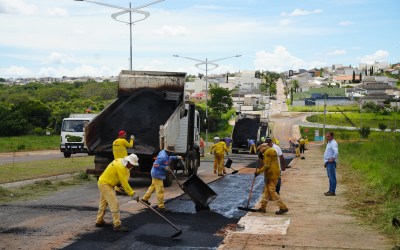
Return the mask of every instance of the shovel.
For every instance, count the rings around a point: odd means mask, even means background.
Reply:
[[[235,174],[238,173],[238,170],[236,170],[232,168],[231,167],[233,161],[229,158],[228,158],[225,164],[225,167],[228,168],[229,168],[233,170],[231,173],[231,174]]]
[[[139,198],[136,200],[150,209],[155,213],[158,215],[174,228],[177,232],[171,236],[169,237],[171,238],[175,238],[181,235],[182,234],[182,230],[175,225],[164,216],[161,214],[156,210],[146,203],[142,201]]]
[[[252,193],[256,177],[256,175],[254,175],[254,176],[250,190],[248,201],[246,207],[238,207],[238,209],[244,211],[257,212],[257,210],[255,209],[249,208],[250,201],[252,196]],[[257,170],[257,169],[256,167],[255,174]]]

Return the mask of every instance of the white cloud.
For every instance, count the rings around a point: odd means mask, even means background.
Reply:
[[[347,51],[345,50],[333,50],[335,51],[331,51],[326,54],[328,55],[342,55],[347,54]]]
[[[18,66],[11,66],[7,68],[0,68],[0,76],[4,78],[11,78],[26,77],[30,77],[33,75],[31,71],[28,69],[24,67]]]
[[[77,63],[81,61],[77,59],[72,55],[67,55],[56,52],[53,52],[49,57],[47,62],[46,63],[56,64],[60,64],[62,65],[68,63]]]
[[[120,72],[121,68],[117,68],[113,69],[107,66],[94,67],[89,65],[81,65],[73,69],[62,66],[56,67],[44,67],[39,70],[38,76],[41,77],[49,76],[53,77],[72,76],[70,77],[89,76],[93,77],[100,76],[107,76],[116,75]]]
[[[279,22],[280,25],[282,26],[286,26],[292,23],[292,20],[290,19],[281,19]]]
[[[278,45],[273,52],[267,52],[263,50],[256,52],[256,58],[254,64],[256,69],[263,69],[280,72],[287,70],[304,68],[306,69],[325,66],[326,63],[317,61],[307,62],[303,60],[292,55],[284,46]]]
[[[349,21],[343,21],[339,22],[339,25],[344,26],[349,26],[355,24],[353,22]]]
[[[68,17],[69,15],[67,11],[67,10],[60,8],[51,8],[53,9],[48,9],[46,12],[47,15],[52,16],[64,17]]]
[[[179,37],[184,36],[188,36],[189,34],[189,32],[186,27],[178,25],[179,26],[173,26],[165,25],[159,30],[157,30],[153,33],[160,35],[169,36]]]
[[[281,15],[284,16],[304,16],[314,14],[318,14],[324,12],[320,9],[317,9],[310,11],[300,9],[296,9],[294,10],[290,13],[282,12]]]
[[[361,63],[373,64],[375,62],[380,62],[387,61],[387,60],[389,56],[389,52],[388,52],[384,50],[379,50],[374,53],[375,54],[370,55],[366,55],[362,57],[359,59]]]
[[[35,14],[38,10],[38,8],[34,5],[21,0],[0,0],[0,13],[13,14],[30,15]]]

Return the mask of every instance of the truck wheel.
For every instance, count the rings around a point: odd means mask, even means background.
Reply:
[[[64,157],[66,158],[70,158],[71,156],[71,152],[63,152]]]
[[[172,185],[173,179],[172,173],[168,172],[167,173],[166,178],[163,182],[165,187],[170,187]]]

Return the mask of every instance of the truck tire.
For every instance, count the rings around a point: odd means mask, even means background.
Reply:
[[[165,187],[170,187],[172,185],[173,179],[172,173],[168,172],[167,171],[166,178],[163,182]]]
[[[64,157],[66,158],[70,158],[71,156],[71,152],[63,152]]]

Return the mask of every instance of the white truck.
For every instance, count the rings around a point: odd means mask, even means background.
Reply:
[[[89,153],[84,141],[84,134],[85,126],[98,114],[70,114],[69,118],[64,118],[62,123],[61,134],[61,139],[60,150],[64,155],[65,158],[69,158],[72,154],[81,153]]]
[[[98,115],[86,128],[85,138],[88,148],[95,156],[95,168],[86,170],[88,174],[100,175],[110,162],[114,159],[112,149],[112,143],[117,138],[119,129],[126,131],[128,136],[135,135],[135,144],[133,148],[127,148],[128,153],[136,153],[139,158],[139,166],[131,170],[131,177],[150,176],[150,171],[155,158],[160,150],[174,143],[177,154],[183,156],[185,160],[183,164],[179,162],[175,165],[170,167],[175,171],[181,170],[188,175],[196,174],[200,163],[199,143],[200,125],[199,113],[195,109],[195,103],[184,102],[186,73],[149,71],[131,71],[123,70],[119,76],[118,98]],[[169,173],[165,182],[166,187],[171,184],[173,176]]]

